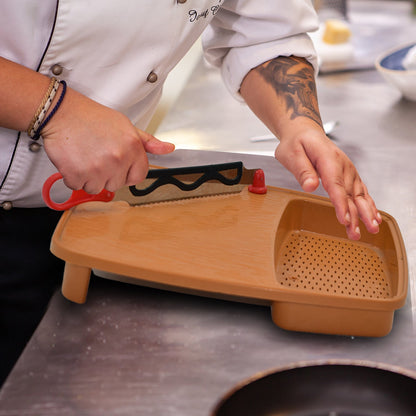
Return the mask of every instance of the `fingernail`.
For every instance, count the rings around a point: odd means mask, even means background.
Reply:
[[[349,212],[347,212],[345,216],[345,219],[348,224],[351,222],[351,217]]]
[[[379,223],[375,218],[372,222],[373,225],[375,226],[379,226]]]
[[[378,212],[377,211],[376,216],[379,222],[383,221],[382,220],[381,214]]]
[[[358,226],[355,228],[355,232],[358,234],[362,234],[360,232],[360,228]]]

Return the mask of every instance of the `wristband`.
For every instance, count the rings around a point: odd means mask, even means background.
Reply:
[[[55,114],[56,112],[59,108],[62,103],[63,100],[66,92],[67,86],[65,81],[60,81],[60,84],[62,84],[62,91],[60,96],[55,106],[44,121],[42,122],[36,130],[32,138],[34,140],[38,140],[40,137],[41,132],[43,129],[45,127]]]
[[[27,134],[32,138],[42,122],[53,101],[54,98],[59,87],[60,82],[56,78],[52,78],[47,91],[30,124],[27,130]]]

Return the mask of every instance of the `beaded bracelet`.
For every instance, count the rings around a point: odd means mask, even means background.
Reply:
[[[47,92],[44,97],[29,126],[27,130],[28,135],[33,138],[34,135],[39,126],[42,122],[53,101],[54,98],[59,87],[60,81],[55,78],[52,78],[48,88]]]
[[[67,88],[66,82],[64,81],[60,81],[60,84],[62,84],[62,91],[60,96],[55,106],[44,121],[42,122],[36,130],[32,138],[33,140],[37,140],[40,138],[41,132],[43,129],[45,127],[55,114],[61,105],[65,95]]]

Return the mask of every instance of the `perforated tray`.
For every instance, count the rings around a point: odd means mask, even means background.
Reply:
[[[282,261],[277,265],[277,280],[283,286],[304,290],[369,298],[384,299],[391,298],[393,291],[389,279],[385,272],[385,267],[383,258],[366,245],[351,244],[342,240],[321,236],[305,231],[293,231],[288,237],[284,244],[281,254]]]
[[[382,212],[383,221],[378,235],[369,234],[362,225],[362,236],[360,242],[348,240],[343,226],[338,223],[333,206],[327,198],[277,188],[269,187],[266,195],[253,194],[244,189],[242,193],[131,207],[123,202],[83,204],[64,214],[53,236],[51,247],[53,253],[67,262],[62,291],[68,299],[82,303],[86,300],[91,269],[99,269],[107,277],[134,283],[270,305],[274,322],[281,327],[290,330],[349,335],[384,336],[391,330],[395,310],[404,304],[407,291],[407,264],[405,250],[398,226],[392,216]]]

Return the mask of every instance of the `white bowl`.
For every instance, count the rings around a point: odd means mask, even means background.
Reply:
[[[375,63],[376,68],[382,75],[386,81],[397,88],[406,99],[416,101],[416,69],[405,69],[403,66],[403,61],[410,49],[416,45],[416,43],[413,42],[409,44],[389,51],[378,58]]]

